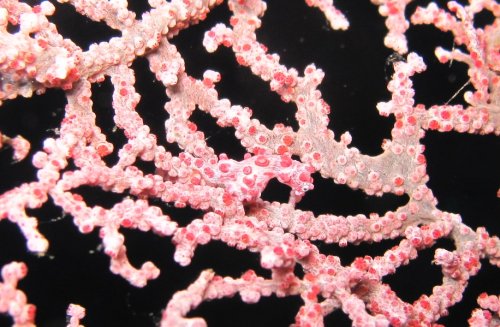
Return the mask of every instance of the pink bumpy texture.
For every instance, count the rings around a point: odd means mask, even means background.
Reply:
[[[356,326],[431,326],[460,300],[470,278],[478,273],[481,259],[500,267],[500,243],[498,237],[490,235],[485,228],[470,229],[457,214],[440,211],[432,191],[427,185],[426,158],[421,140],[427,130],[500,135],[500,6],[494,0],[470,0],[466,7],[450,0],[444,9],[433,3],[412,13],[411,24],[429,24],[453,34],[457,48],[435,50],[440,62],[456,61],[467,65],[472,89],[465,94],[466,106],[445,104],[428,107],[415,104],[412,77],[426,69],[423,59],[415,53],[409,53],[405,32],[411,26],[404,13],[409,0],[371,0],[385,19],[388,30],[385,45],[407,58],[394,63],[394,73],[387,86],[393,97],[377,105],[380,115],[395,117],[390,139],[384,141],[382,155],[367,156],[351,145],[351,134],[345,133],[336,139],[328,127],[330,109],[318,88],[325,74],[312,63],[303,72],[281,65],[279,55],[270,53],[255,35],[267,6],[262,0],[227,0],[232,16],[228,24],[219,23],[205,33],[203,44],[210,53],[222,46],[231,48],[238,63],[269,84],[271,91],[296,107],[297,130],[280,123],[269,129],[252,116],[252,110],[219,98],[215,84],[225,77],[209,69],[200,80],[186,74],[185,62],[171,41],[180,31],[206,18],[222,0],[149,0],[151,10],[138,19],[124,1],[58,0],[73,5],[77,12],[121,32],[121,36],[91,46],[86,52],[69,39],[64,39],[48,19],[56,9],[48,0],[32,7],[18,0],[0,0],[0,103],[19,96],[28,97],[54,87],[65,91],[67,102],[57,137],[45,139],[42,150],[31,154],[29,144],[23,137],[0,134],[0,147],[13,147],[15,162],[30,156],[38,178],[0,194],[0,218],[18,225],[26,239],[29,251],[45,254],[50,243],[38,229],[36,217],[30,217],[26,210],[43,206],[49,199],[72,217],[82,234],[98,229],[112,272],[141,288],[161,273],[152,261],[135,268],[129,261],[121,229],[150,230],[161,236],[171,237],[176,247],[174,258],[181,265],[189,265],[197,246],[216,239],[239,249],[260,253],[262,267],[273,271],[269,279],[250,271],[235,280],[205,270],[191,286],[175,294],[162,313],[161,326],[205,326],[203,318],[185,318],[189,311],[204,301],[240,294],[242,301],[255,304],[261,296],[300,296],[304,303],[296,315],[295,326],[323,326],[323,317],[336,310],[343,310]],[[313,173],[372,195],[392,194],[409,196],[407,204],[384,214],[342,216],[331,214],[318,215],[295,208],[301,198],[314,188]],[[434,245],[441,238],[452,239],[455,250],[436,249],[433,261],[442,268],[443,280],[432,292],[406,304],[382,279],[417,257],[420,251]],[[158,80],[164,85],[169,99],[164,106],[169,118],[165,121],[166,142],[175,143],[182,151],[176,156],[160,144],[135,109],[141,99],[134,87],[134,72],[129,65],[138,57],[145,57]],[[35,311],[16,284],[28,271],[24,264],[14,262],[3,267],[0,288],[0,312],[11,316],[16,326],[32,326]],[[195,109],[212,116],[220,127],[231,127],[247,154],[241,162],[214,152],[190,117]],[[97,126],[91,95],[91,84],[110,78],[113,85],[113,111],[115,126],[125,134],[127,143],[118,149]],[[378,257],[358,257],[349,265],[342,265],[338,257],[322,254],[313,241],[343,245],[379,241],[400,238],[400,243]],[[480,308],[473,312],[469,324],[476,326],[499,326],[499,296],[483,294],[478,300]],[[110,209],[88,204],[84,198],[71,190],[87,185],[111,192],[129,194]],[[202,210],[204,214],[183,227],[147,200],[156,199],[172,205]],[[327,0],[306,0],[307,5],[321,9],[333,29],[348,29],[348,17]],[[264,201],[260,196],[272,178],[292,189],[287,203]],[[71,304],[68,310],[68,325],[78,326],[86,311],[80,306]],[[493,22],[481,28],[474,27],[474,16],[485,9],[494,16]],[[157,171],[146,175],[137,166],[138,159],[153,163]],[[120,156],[118,162],[111,166],[102,159],[114,152]],[[298,264],[305,277],[294,275]],[[8,26],[18,26],[20,31],[10,33]]]

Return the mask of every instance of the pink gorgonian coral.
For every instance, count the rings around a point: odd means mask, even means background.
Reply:
[[[60,324],[65,318],[67,326],[143,326],[268,325],[319,326],[346,323],[355,326],[430,326],[447,325],[498,326],[500,309],[498,278],[500,247],[498,232],[500,164],[500,5],[493,0],[445,1],[390,0],[348,1],[176,0],[167,1],[81,0],[35,1],[0,0],[0,264],[3,268],[0,284],[0,322],[20,326]]]

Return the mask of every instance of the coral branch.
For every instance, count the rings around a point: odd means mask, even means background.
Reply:
[[[293,326],[324,326],[324,316],[341,309],[356,326],[435,326],[461,298],[471,278],[478,274],[482,265],[500,266],[500,239],[484,227],[469,227],[458,212],[447,212],[440,206],[430,177],[424,139],[427,134],[457,132],[498,137],[500,133],[500,6],[494,0],[470,0],[467,6],[448,0],[446,10],[433,2],[406,17],[411,0],[372,0],[388,29],[384,45],[400,55],[389,61],[394,71],[387,85],[387,100],[370,107],[391,125],[377,155],[369,155],[354,146],[355,131],[334,134],[331,108],[321,91],[337,86],[320,86],[329,72],[310,62],[299,69],[285,65],[279,54],[269,50],[259,33],[268,4],[261,0],[227,0],[229,20],[202,27],[205,32],[203,40],[188,39],[191,47],[202,46],[210,53],[230,51],[241,68],[248,71],[293,111],[294,116],[271,126],[258,119],[275,108],[249,108],[222,97],[226,73],[207,68],[192,74],[190,65],[204,61],[199,58],[191,59],[175,44],[184,31],[206,19],[223,0],[151,0],[140,18],[126,0],[59,0],[60,5],[46,0],[32,6],[17,0],[0,0],[0,106],[54,90],[64,95],[66,103],[54,134],[44,135],[41,142],[12,133],[5,122],[0,133],[0,151],[10,147],[15,165],[29,157],[37,174],[23,183],[7,186],[0,196],[0,221],[17,226],[25,238],[28,251],[44,257],[55,242],[50,226],[37,209],[54,206],[70,219],[80,234],[93,234],[100,239],[102,251],[109,259],[110,271],[137,288],[161,284],[154,279],[171,278],[169,268],[150,258],[148,248],[139,260],[134,245],[129,246],[135,232],[172,241],[173,261],[184,270],[197,260],[197,248],[212,242],[258,254],[261,273],[248,269],[237,279],[204,267],[199,277],[184,290],[179,282],[159,321],[161,326],[207,326],[207,320],[189,315],[204,302],[239,296],[244,303],[252,304],[272,295],[278,298],[295,296],[301,303]],[[414,24],[426,24],[453,35],[456,48],[449,50],[439,47],[434,51],[440,63],[455,62],[467,65],[470,85],[461,104],[418,104],[415,78],[429,69],[406,36]],[[318,195],[317,186],[323,179],[370,196],[393,196],[402,201],[397,208],[341,215],[334,212],[311,212],[301,207],[305,199],[330,202],[339,200],[328,194]],[[13,262],[3,267],[0,288],[0,312],[11,316],[15,326],[34,326],[36,308],[16,286],[28,271],[25,263]],[[430,291],[408,301],[386,282],[429,249],[443,278]],[[55,14],[64,6],[73,8],[77,14],[118,34],[85,50],[58,31]],[[482,294],[468,322],[473,326],[494,326],[499,324],[500,301],[497,295]],[[198,117],[199,112],[240,143],[244,154],[224,153],[212,145]],[[148,101],[138,77],[136,63],[148,62],[151,75],[166,97],[160,108],[140,106]],[[348,262],[323,247],[332,244],[340,246],[380,243],[386,239],[395,245],[375,255],[358,255]],[[305,0],[306,5],[320,9],[333,30],[346,30],[349,26],[347,10],[338,10],[331,0]],[[67,309],[67,325],[78,327],[87,312],[82,306],[71,303]],[[280,202],[266,200],[271,183],[287,190],[287,199]],[[95,87],[110,82],[110,105],[100,106]],[[104,205],[92,200],[85,188],[117,198],[113,203]],[[480,28],[474,20],[483,11],[493,17]],[[109,131],[101,121],[108,118],[114,122]],[[191,221],[183,220],[185,213],[195,213]],[[50,113],[58,108],[36,108]],[[372,65],[369,54],[362,58]],[[156,124],[161,116],[161,131]],[[446,249],[440,244],[451,241]]]

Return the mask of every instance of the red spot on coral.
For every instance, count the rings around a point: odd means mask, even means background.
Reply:
[[[429,127],[431,130],[435,130],[439,129],[440,125],[438,121],[433,119],[429,123]]]
[[[264,156],[258,156],[255,161],[256,166],[265,167],[269,166],[269,159]]]
[[[289,152],[289,148],[283,145],[279,145],[276,151],[277,151],[277,153],[281,155],[286,153]]]
[[[404,183],[404,179],[401,177],[396,177],[394,180],[394,185],[397,186],[402,186]]]
[[[450,119],[451,115],[449,111],[447,110],[442,110],[440,114],[441,118],[445,120],[446,120]]]
[[[231,168],[230,164],[226,163],[219,163],[219,166],[218,167],[221,172],[226,173],[230,171],[230,166]]]
[[[282,139],[283,143],[287,146],[291,146],[294,142],[294,140],[293,136],[289,135],[284,135]]]
[[[246,175],[248,175],[252,173],[252,167],[250,166],[247,166],[243,167],[243,173]]]
[[[121,225],[126,228],[128,228],[132,226],[132,221],[130,219],[126,218],[125,218],[123,219],[122,220]]]
[[[228,193],[224,193],[223,198],[223,203],[227,206],[231,205],[233,201],[232,196]]]
[[[280,256],[284,255],[284,252],[282,248],[278,246],[274,248],[273,251],[276,255]]]
[[[249,235],[247,234],[243,234],[241,237],[242,242],[245,243],[249,243],[250,239]]]
[[[280,163],[281,167],[285,167],[284,168],[292,166],[293,162],[291,158],[288,156],[281,156],[281,160]]]

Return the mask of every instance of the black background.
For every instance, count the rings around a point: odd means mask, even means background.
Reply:
[[[250,268],[265,276],[270,273],[260,268],[258,254],[239,251],[218,242],[199,247],[190,266],[182,268],[172,260],[174,248],[169,238],[162,238],[150,233],[123,230],[132,263],[137,266],[150,259],[162,270],[160,277],[142,289],[137,289],[109,271],[109,259],[101,252],[97,231],[85,236],[79,233],[71,220],[49,202],[43,208],[27,211],[40,219],[40,231],[51,241],[48,254],[40,258],[27,252],[24,239],[16,226],[7,221],[0,221],[0,266],[14,260],[27,262],[29,274],[19,286],[37,308],[37,325],[42,326],[61,326],[65,324],[65,311],[69,303],[78,303],[87,308],[87,317],[81,322],[87,326],[154,326],[158,321],[162,310],[175,291],[185,289],[205,268],[213,268],[218,275],[237,277]],[[271,51],[280,54],[282,64],[302,70],[312,62],[327,72],[320,89],[332,109],[330,127],[337,136],[348,130],[353,137],[353,144],[366,154],[380,154],[382,140],[389,137],[394,119],[378,116],[376,102],[389,100],[390,95],[386,88],[386,58],[393,53],[382,45],[386,29],[376,7],[367,0],[337,0],[336,5],[349,19],[351,26],[348,31],[332,31],[319,10],[308,8],[302,0],[270,0],[258,37]],[[499,235],[500,201],[495,195],[500,183],[500,138],[491,135],[485,136],[429,132],[424,139],[431,188],[438,199],[440,209],[461,214],[465,223],[473,228],[484,225],[491,234]],[[226,96],[231,102],[252,108],[256,117],[269,127],[279,122],[297,127],[293,118],[294,106],[281,102],[265,83],[252,75],[248,69],[239,67],[229,49],[220,49],[214,54],[207,54],[201,44],[204,32],[218,22],[228,23],[229,11],[225,3],[214,10],[204,22],[183,32],[172,40],[185,60],[187,73],[200,79],[205,69],[213,69],[222,73],[222,81],[216,86],[221,98]],[[424,57],[428,70],[414,78],[417,103],[428,105],[445,103],[468,79],[465,65],[454,63],[450,66],[439,64],[432,53],[438,44],[448,49],[454,45],[452,36],[428,26],[412,26],[407,34],[410,48]],[[63,116],[65,97],[61,90],[49,90],[44,95],[7,101],[0,109],[0,130],[7,135],[22,135],[31,141],[33,150],[40,150],[43,139],[53,136]],[[277,298],[273,296],[253,305],[243,304],[240,299],[225,299],[203,304],[189,316],[203,316],[210,326],[289,326],[302,303],[299,297]],[[371,197],[315,175],[315,190],[308,193],[297,207],[317,214],[330,213],[341,215],[376,212],[381,214],[405,203],[406,198],[389,195]],[[418,258],[385,279],[403,300],[412,302],[422,294],[431,294],[433,286],[441,284],[440,268],[431,264],[436,247],[453,248],[451,241],[440,240],[437,245],[420,253]],[[165,143],[163,123],[168,116],[162,107],[167,99],[163,87],[149,70],[146,59],[138,58],[132,64],[136,74],[136,88],[142,97],[137,110],[159,138],[161,143],[175,153],[179,149]],[[56,4],[57,12],[50,20],[56,23],[60,32],[85,50],[91,43],[104,41],[121,34],[100,23],[92,22],[76,13],[71,6]],[[464,326],[481,292],[499,294],[499,271],[483,260],[483,269],[469,284],[462,302],[450,309],[450,315],[439,320],[443,325]],[[192,118],[206,134],[210,146],[240,160],[245,152],[230,129],[219,129],[211,117],[197,111]],[[0,194],[36,177],[29,158],[17,164],[11,161],[12,150],[0,150]],[[112,85],[108,79],[102,83],[93,85],[93,102],[99,125],[115,144],[123,144],[125,138],[118,132],[113,132],[111,98]],[[345,247],[316,243],[323,253],[338,255],[345,266],[358,256],[381,255],[398,241],[390,240],[379,243]],[[94,188],[83,187],[76,190],[92,205],[98,204],[108,208],[122,199],[120,195],[107,193]],[[173,208],[167,204],[152,201],[183,226],[201,215],[200,211]],[[288,190],[273,181],[262,194],[265,200],[286,201]],[[351,322],[340,310],[324,318],[327,326],[350,326]],[[140,16],[147,9],[146,1],[130,0],[130,8]],[[481,13],[477,22],[479,26],[492,21],[491,15]],[[407,7],[407,13],[413,12],[416,5],[425,5],[429,1],[416,1]],[[10,326],[10,318],[0,315],[0,326]],[[463,91],[450,103],[462,103]],[[152,170],[151,164],[141,163],[142,170]],[[110,165],[117,158],[110,155]]]

